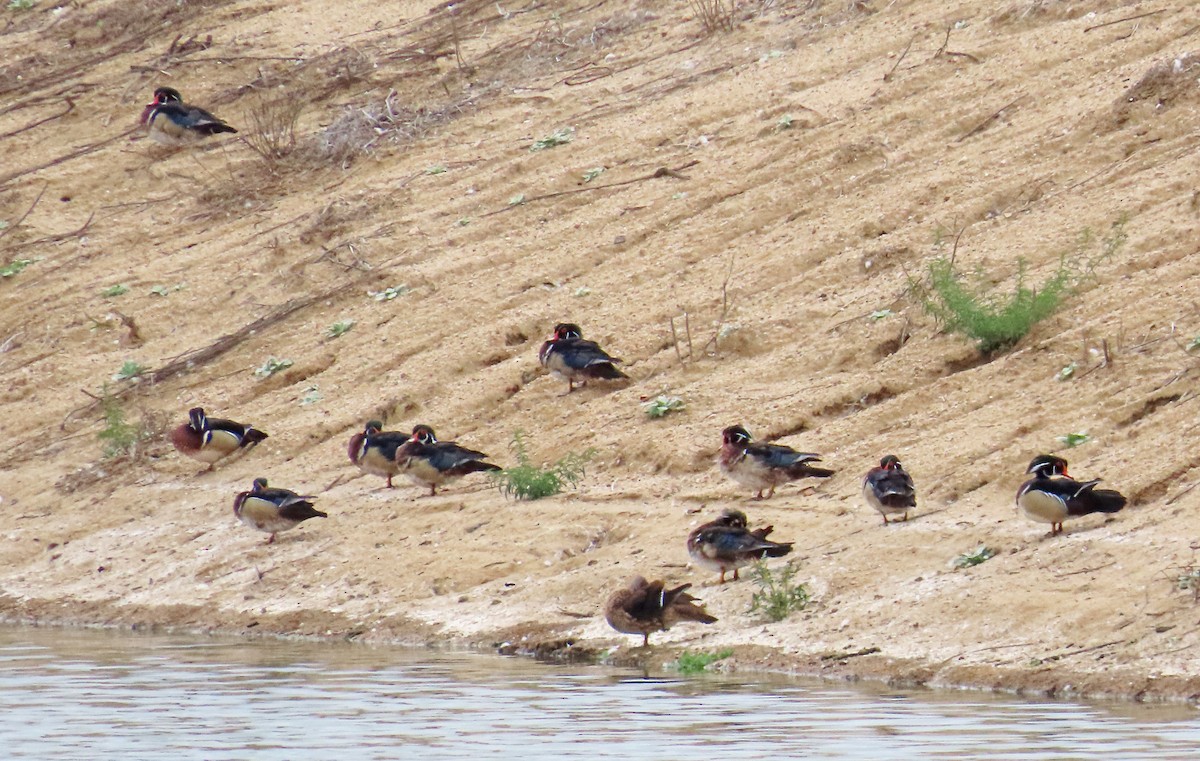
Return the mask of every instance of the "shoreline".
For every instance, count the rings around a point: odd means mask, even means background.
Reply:
[[[6,596],[0,599],[0,624],[16,627],[108,630],[257,639],[295,639],[318,642],[342,642],[393,647],[446,649],[504,656],[520,656],[543,662],[628,667],[671,673],[669,666],[680,653],[698,648],[673,644],[653,646],[649,649],[597,646],[568,637],[526,635],[524,641],[497,640],[495,636],[478,638],[456,637],[435,639],[432,627],[412,621],[397,621],[367,630],[345,622],[342,629],[332,628],[336,615],[311,611],[267,618],[239,628],[230,625],[197,622],[166,623],[154,612],[178,614],[184,610],[201,616],[201,606],[169,606],[132,611],[122,606],[90,603],[91,612],[107,612],[102,619],[32,612],[31,607],[73,608],[71,603],[44,601],[18,601]],[[734,654],[709,666],[715,672],[772,675],[788,678],[813,679],[829,684],[867,682],[893,688],[951,692],[974,691],[1027,699],[1200,705],[1200,677],[1157,677],[1123,669],[1110,674],[1048,668],[1029,670],[939,664],[891,657],[878,652],[831,653],[820,655],[789,654],[763,645],[747,644],[734,648]],[[414,634],[425,629],[425,637]],[[401,626],[411,627],[405,635]]]

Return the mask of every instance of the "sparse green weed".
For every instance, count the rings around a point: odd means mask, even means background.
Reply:
[[[574,128],[570,127],[557,129],[550,134],[535,141],[530,147],[530,152],[536,152],[567,144],[573,140]]]
[[[751,568],[751,579],[759,589],[753,593],[749,613],[761,613],[773,622],[781,621],[792,613],[804,609],[812,599],[805,584],[793,581],[798,569],[794,563],[788,563],[779,569],[777,574],[771,571],[765,560],[760,560]]]
[[[301,405],[310,405],[322,400],[323,396],[317,385],[314,384],[307,387],[305,394],[301,397],[300,402]]]
[[[17,11],[24,11],[32,9],[36,5],[38,0],[9,0],[7,7],[8,10]]]
[[[1059,442],[1068,448],[1073,448],[1090,441],[1091,437],[1087,432],[1071,432],[1056,438]]]
[[[955,558],[952,564],[954,568],[966,568],[980,565],[995,556],[995,550],[984,545],[981,545],[970,552],[962,554]]]
[[[355,320],[345,319],[334,323],[327,329],[325,335],[329,338],[338,338],[350,331],[355,324]]]
[[[523,205],[526,201],[526,197],[524,193],[513,195],[508,201],[507,204],[510,206]]]
[[[390,301],[408,293],[411,289],[407,285],[401,284],[401,285],[389,287],[381,291],[375,292],[368,291],[368,295],[376,301]]]
[[[121,381],[134,379],[145,373],[146,367],[133,360],[126,360],[122,365],[118,371],[113,377],[113,381]]]
[[[178,283],[172,286],[160,285],[156,285],[149,290],[151,294],[165,297],[174,292],[182,290],[187,287],[185,283]]]
[[[0,267],[0,277],[5,278],[12,277],[20,273],[28,266],[33,263],[33,259],[14,259],[7,264]]]
[[[424,173],[427,175],[438,175],[444,173],[448,171],[447,167],[443,165],[436,165],[430,167],[426,169]]]
[[[583,183],[588,183],[600,176],[605,171],[605,167],[595,167],[585,172],[582,177]]]
[[[532,463],[527,454],[523,432],[515,431],[511,448],[515,453],[518,464],[514,467],[492,472],[491,476],[504,496],[524,500],[534,500],[560,493],[566,484],[575,489],[585,474],[585,465],[596,453],[591,448],[581,454],[569,452],[549,467],[541,468]]]
[[[1056,376],[1057,380],[1061,382],[1071,379],[1075,374],[1079,366],[1077,362],[1073,361],[1059,370]]]
[[[685,651],[680,654],[673,666],[679,674],[692,675],[704,672],[712,663],[729,658],[734,652],[732,648],[726,648],[719,651],[705,653]]]
[[[106,298],[112,298],[120,296],[126,293],[130,290],[129,287],[123,284],[117,284],[104,289],[101,293],[102,296]]]
[[[642,405],[648,417],[652,418],[661,418],[674,411],[681,410],[685,407],[684,401],[680,397],[667,395],[660,395]]]
[[[254,371],[255,376],[261,378],[266,378],[276,373],[291,367],[294,365],[294,361],[288,358],[278,359],[274,357],[269,357],[265,363]]]
[[[101,404],[104,415],[105,427],[97,434],[103,445],[103,452],[105,459],[134,453],[139,442],[145,438],[145,433],[142,429],[127,422],[124,411],[118,399],[108,392],[107,385],[102,389]]]

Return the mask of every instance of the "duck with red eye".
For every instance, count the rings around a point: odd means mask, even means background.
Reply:
[[[430,487],[430,496],[436,496],[437,487],[469,473],[501,470],[499,466],[485,461],[488,455],[479,451],[460,446],[454,442],[437,440],[433,429],[429,425],[419,424],[413,428],[412,436],[396,450],[395,457],[398,469],[419,485]]]
[[[241,450],[247,450],[268,438],[267,434],[248,425],[225,419],[208,417],[202,407],[189,409],[189,422],[173,429],[169,437],[174,447],[182,454],[208,464],[211,472],[217,462]]]
[[[155,89],[153,101],[145,107],[139,123],[147,129],[150,137],[160,144],[176,147],[192,144],[219,133],[237,133],[236,129],[202,108],[184,103],[180,92],[168,86]]]
[[[255,478],[251,490],[238,493],[235,498],[233,510],[236,517],[247,526],[271,534],[266,544],[274,543],[278,532],[293,529],[305,520],[315,517],[326,518],[327,514],[315,509],[312,502],[317,497],[299,495],[288,489],[268,488],[268,480],[264,478]]]
[[[1063,458],[1051,455],[1039,455],[1032,460],[1026,472],[1035,476],[1020,487],[1016,497],[1017,504],[1032,521],[1051,524],[1050,537],[1063,532],[1063,523],[1066,519],[1096,513],[1117,513],[1127,504],[1126,497],[1114,490],[1094,488],[1102,479],[1079,482],[1070,477],[1067,471],[1067,461]]]
[[[658,631],[665,631],[677,622],[688,621],[709,624],[716,622],[717,618],[708,614],[699,600],[687,592],[692,584],[685,584],[667,590],[664,581],[649,582],[640,575],[632,578],[626,586],[612,593],[605,604],[605,617],[612,628],[621,633],[638,634],[643,635],[643,647],[648,646],[649,634]]]
[[[568,393],[574,392],[576,381],[582,387],[591,379],[615,380],[629,378],[614,365],[623,361],[608,354],[595,342],[583,339],[580,327],[572,323],[560,323],[554,327],[553,335],[540,347],[539,362],[554,374],[568,381]]]
[[[773,529],[772,525],[752,530],[748,530],[748,520],[744,512],[728,507],[716,519],[699,526],[689,534],[687,544],[689,555],[698,566],[720,573],[719,584],[725,583],[725,572],[733,570],[733,581],[738,581],[740,568],[762,559],[785,556],[792,551],[792,543],[777,543],[766,538]]]
[[[887,454],[881,461],[879,466],[869,470],[864,478],[862,490],[865,501],[883,516],[884,526],[890,522],[888,516],[902,514],[901,521],[908,521],[908,512],[916,506],[915,491],[913,481],[896,456]]]
[[[383,423],[378,420],[369,420],[363,431],[352,436],[348,445],[348,458],[364,472],[386,478],[386,488],[393,488],[392,478],[401,472],[395,456],[398,449],[411,438],[409,434],[397,431],[382,431]]]
[[[754,444],[749,433],[744,427],[737,425],[722,430],[723,443],[717,460],[721,472],[741,484],[757,491],[756,500],[764,499],[763,491],[768,490],[766,498],[773,496],[776,486],[808,477],[826,478],[834,475],[835,471],[810,464],[821,460],[819,454],[798,452],[790,447],[777,444]]]

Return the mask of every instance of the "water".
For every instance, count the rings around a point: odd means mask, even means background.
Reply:
[[[725,759],[843,758],[848,759],[1185,759],[1200,749],[1200,713],[1191,707],[1022,701],[977,694],[854,688],[744,676],[688,678],[649,676],[630,670],[548,665],[496,656],[338,644],[238,640],[41,629],[0,629],[0,757],[7,759],[403,759],[520,758]]]

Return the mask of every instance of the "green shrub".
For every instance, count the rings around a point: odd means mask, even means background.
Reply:
[[[776,576],[770,569],[765,560],[760,560],[751,568],[751,579],[759,589],[752,596],[749,612],[760,612],[773,622],[781,621],[792,613],[804,609],[812,598],[805,584],[793,581],[798,568],[791,562],[782,567]]]
[[[731,647],[719,651],[707,653],[698,652],[694,653],[686,651],[680,654],[674,665],[675,669],[681,674],[693,675],[703,672],[713,663],[732,656],[734,651]]]
[[[1060,255],[1058,266],[1039,287],[1031,287],[1028,281],[1028,262],[1019,258],[1011,292],[1005,292],[990,285],[987,274],[977,270],[971,284],[956,267],[953,256],[940,255],[930,262],[925,279],[910,278],[909,289],[925,310],[945,329],[963,334],[975,340],[981,353],[988,354],[1011,347],[1028,333],[1034,325],[1052,314],[1083,285],[1093,279],[1095,268],[1114,255],[1126,239],[1121,220],[1113,225],[1110,236],[1102,240],[1100,254],[1089,258],[1084,253],[1093,243],[1091,232],[1084,230],[1073,253]]]
[[[585,465],[594,455],[594,450],[590,449],[581,454],[570,452],[547,468],[542,468],[532,463],[527,454],[523,432],[515,431],[512,446],[519,465],[490,473],[502,494],[517,499],[534,500],[560,493],[567,483],[574,489],[585,474]]]
[[[133,453],[137,445],[143,438],[142,429],[126,421],[124,411],[118,399],[107,391],[107,386],[102,390],[101,401],[105,424],[104,428],[97,434],[103,445],[103,454],[107,459]]]
[[[954,568],[966,568],[975,566],[983,563],[995,556],[996,552],[994,549],[983,545],[981,545],[970,552],[962,554],[955,558],[952,564]]]

